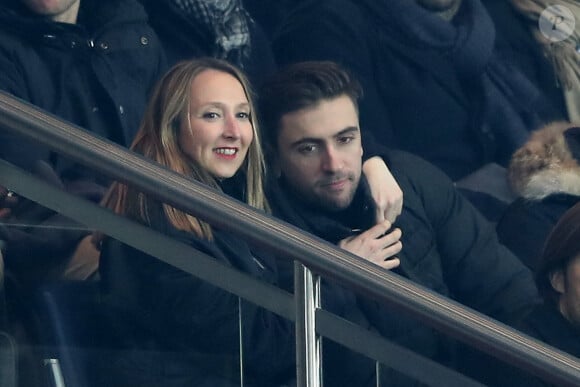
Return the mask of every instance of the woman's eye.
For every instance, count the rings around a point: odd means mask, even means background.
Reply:
[[[239,119],[249,119],[250,117],[250,113],[246,112],[240,112],[236,114]]]
[[[201,116],[205,119],[213,120],[219,118],[219,114],[215,112],[206,112]]]

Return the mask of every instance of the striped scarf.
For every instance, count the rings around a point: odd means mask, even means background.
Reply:
[[[251,49],[250,38],[249,25],[252,21],[250,16],[244,8],[242,4],[241,0],[172,0],[175,6],[194,18],[200,25],[205,27],[210,33],[214,40],[214,45],[215,49],[212,55],[218,58],[227,60],[241,67],[243,63],[243,58],[248,57]]]

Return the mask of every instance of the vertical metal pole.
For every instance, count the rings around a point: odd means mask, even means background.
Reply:
[[[381,364],[379,361],[375,361],[376,371],[375,369],[376,375],[376,387],[381,387],[381,380],[380,382],[381,374]]]
[[[44,365],[48,370],[48,375],[49,379],[48,382],[51,387],[65,387],[65,384],[58,359],[50,358],[48,359],[44,359]]]
[[[315,310],[320,307],[320,281],[318,276],[314,276],[311,271],[295,260],[294,266],[294,270],[296,314],[296,352],[297,374],[297,387],[318,387],[322,386],[321,341],[315,331]]]
[[[238,309],[239,341],[239,349],[240,365],[239,363],[240,371],[240,387],[244,387],[244,359],[243,352],[244,354],[243,337],[243,330],[242,307],[242,301],[241,297],[238,297]]]

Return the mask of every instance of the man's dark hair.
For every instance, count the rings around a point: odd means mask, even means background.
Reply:
[[[276,149],[278,132],[280,128],[280,121],[283,115],[305,108],[315,106],[321,101],[335,98],[346,94],[358,109],[357,101],[362,95],[362,89],[358,81],[339,65],[330,61],[308,61],[292,64],[283,68],[264,82],[260,90],[258,104],[265,145],[271,150]]]
[[[550,280],[550,274],[558,270],[566,271],[569,262],[580,254],[580,203],[577,203],[562,216],[552,230],[546,242],[541,259],[540,259],[536,275],[536,281],[540,293],[546,302],[557,305],[560,295],[552,286]]]

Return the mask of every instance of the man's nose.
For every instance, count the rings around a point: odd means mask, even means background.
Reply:
[[[341,160],[340,156],[336,149],[332,147],[327,147],[324,152],[322,161],[323,169],[328,172],[333,172],[338,171],[342,168],[343,164]]]

